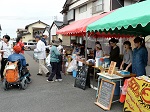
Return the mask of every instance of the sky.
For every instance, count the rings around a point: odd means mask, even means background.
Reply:
[[[16,35],[17,28],[25,28],[25,26],[29,24],[37,21],[40,20],[43,22],[48,23],[46,24],[51,25],[54,20],[54,17],[57,16],[57,20],[62,20],[63,17],[61,13],[60,13],[64,4],[66,0],[58,0],[60,1],[52,0],[0,0],[0,22],[2,29],[1,37],[6,34],[10,35],[11,38],[15,38],[17,34]]]

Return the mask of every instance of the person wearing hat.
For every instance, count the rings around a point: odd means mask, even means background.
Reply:
[[[43,36],[41,40],[41,41],[45,42],[44,43],[46,47],[47,45],[46,39],[48,38],[48,33],[45,31],[43,34]]]
[[[100,44],[96,44],[96,54],[95,58],[98,58],[103,57],[103,52]]]
[[[14,53],[12,54],[8,57],[8,61],[13,62],[18,61],[19,60],[22,66],[25,67],[26,67],[26,61],[25,57],[21,54],[20,54],[22,50],[23,49],[19,46],[17,45],[16,44],[13,48]]]
[[[35,39],[37,43],[36,49],[34,49],[34,52],[37,53],[37,58],[39,61],[39,71],[37,75],[42,75],[42,71],[46,74],[47,78],[50,74],[49,70],[45,67],[45,61],[46,57],[45,46],[44,42],[41,41],[40,38],[41,40],[40,36],[37,35],[35,38]]]
[[[50,52],[51,56],[50,59],[50,63],[52,67],[52,71],[51,74],[47,80],[49,82],[54,82],[53,77],[54,79],[55,74],[56,76],[56,80],[54,81],[62,81],[62,79],[60,71],[60,61],[59,56],[60,58],[60,53],[57,48],[54,44],[53,42],[52,45]]]
[[[94,56],[94,60],[96,57],[96,44],[98,46],[99,44],[100,48],[101,49],[102,49],[101,45],[99,41],[96,41],[95,43]]]
[[[12,53],[11,49],[12,51],[11,46],[10,42],[9,44],[10,36],[8,35],[4,35],[3,38],[3,40],[0,44],[0,48],[1,50],[0,51],[2,56],[1,65],[1,79],[2,81],[4,77],[3,74],[6,64],[8,61],[7,60],[8,58]]]
[[[45,31],[43,34],[43,36],[41,40],[42,41],[44,42],[46,50],[46,53],[49,53],[50,51],[49,46],[47,44],[46,39],[47,39],[49,34],[47,34],[49,33]]]
[[[95,57],[93,58],[98,58],[103,57],[103,51],[100,43],[98,42],[96,43],[94,44],[96,44],[95,47]],[[92,68],[88,68],[87,78],[86,83],[86,87],[87,85],[90,89],[91,88],[90,83],[90,73],[93,73],[94,71],[94,69]]]

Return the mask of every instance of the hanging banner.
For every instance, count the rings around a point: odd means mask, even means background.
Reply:
[[[127,90],[125,103],[124,108],[124,112],[150,112],[150,82],[148,82],[142,79],[135,78],[131,78],[131,79],[128,84],[128,88]]]

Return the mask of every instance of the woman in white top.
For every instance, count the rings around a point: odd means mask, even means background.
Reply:
[[[4,35],[3,38],[3,40],[0,44],[0,48],[1,50],[0,51],[2,56],[1,65],[1,79],[2,81],[4,77],[3,74],[4,70],[7,63],[8,62],[7,59],[12,53],[11,45],[9,43],[10,37],[8,35]]]
[[[103,57],[103,51],[101,46],[99,45],[101,44],[96,44],[96,54],[95,58],[98,58]]]

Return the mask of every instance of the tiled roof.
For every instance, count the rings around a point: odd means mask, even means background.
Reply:
[[[29,26],[37,23],[42,23],[46,25],[46,26],[50,26],[49,25],[39,20],[39,21],[32,23],[26,26],[25,29],[28,29]]]
[[[54,21],[54,22],[57,27],[61,27],[63,24],[63,22],[61,21]]]
[[[63,26],[63,22],[61,21],[54,21],[51,26],[50,29],[52,28],[54,24],[56,25],[58,29],[62,28]]]

